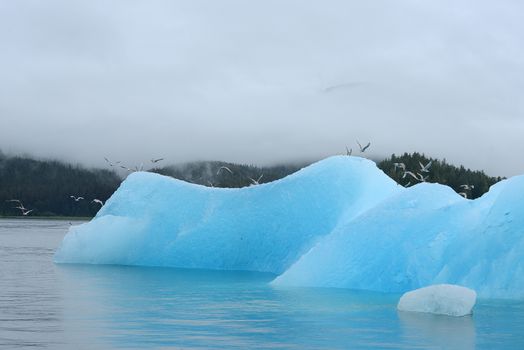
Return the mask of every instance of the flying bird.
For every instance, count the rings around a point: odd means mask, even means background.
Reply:
[[[156,159],[152,158],[151,161],[153,163],[157,163],[163,160],[164,160],[164,158],[160,158]]]
[[[105,160],[111,167],[120,163],[122,162],[120,161],[112,162],[106,157],[104,157]]]
[[[360,149],[361,154],[362,153],[366,151],[370,146],[370,142],[368,142],[368,144],[366,146],[362,147],[362,146],[359,142],[358,140],[356,141]]]
[[[412,177],[416,180],[422,182],[426,182],[429,176],[424,177],[423,175],[419,173],[415,174],[413,172],[409,171],[405,171],[402,177],[403,178],[407,177],[406,176],[406,175],[410,175]]]
[[[261,176],[260,174],[260,177],[256,180],[250,177],[248,177],[252,182],[253,185],[257,185],[261,184],[259,183],[262,177],[263,177],[263,173]]]
[[[350,149],[348,149],[347,145],[346,148],[346,154],[347,156],[351,156],[352,154],[352,148]]]
[[[138,171],[143,171],[143,163],[141,163],[140,166],[135,166],[135,170]]]
[[[409,175],[415,179],[418,180],[417,174],[416,176],[413,172],[409,171],[404,171],[404,173],[402,177],[403,178],[405,178],[407,174],[408,175]]]
[[[405,172],[406,171],[406,167],[404,163],[400,162],[401,163],[395,163],[393,164],[396,171],[397,168],[403,169],[401,170]]]
[[[85,198],[80,196],[78,197],[73,196],[75,195],[71,195],[70,198],[72,198],[75,202],[79,202],[79,201],[84,199]]]
[[[458,194],[467,199],[468,198],[467,193],[463,192],[462,192],[458,193]]]
[[[101,205],[102,207],[104,204],[104,202],[98,199],[94,199],[90,202],[95,203],[97,203]]]
[[[132,172],[134,171],[130,168],[126,166],[122,165],[120,165],[120,168],[124,169],[130,172]]]
[[[229,168],[225,166],[222,166],[218,169],[217,174],[218,176],[221,170],[225,170],[229,172],[230,174],[234,174],[233,173]]]
[[[426,182],[427,178],[428,180],[429,175],[424,177],[422,174],[418,173],[416,174],[419,176],[418,180],[422,182]]]
[[[432,161],[428,161],[430,162],[425,165],[425,167],[419,160],[419,164],[421,168],[421,172],[429,172],[429,168],[431,167],[432,163]]]
[[[34,210],[32,209],[30,210],[22,210],[22,215],[25,216],[26,216]]]
[[[472,190],[474,187],[474,185],[462,184],[464,185],[460,185],[459,187],[464,189],[465,190]]]

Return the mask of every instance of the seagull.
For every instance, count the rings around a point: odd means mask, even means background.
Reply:
[[[426,181],[428,178],[428,176],[424,177],[423,175],[419,173],[415,174],[413,172],[409,171],[405,171],[402,177],[403,178],[407,177],[406,176],[406,175],[410,175],[412,177],[416,180],[422,182],[426,182]]]
[[[80,196],[78,197],[73,196],[75,195],[71,195],[70,198],[71,198],[76,202],[77,202],[84,199],[85,198]]]
[[[425,165],[425,167],[419,160],[419,164],[421,168],[421,172],[429,172],[429,168],[431,167],[432,163],[432,161],[428,161],[430,162]]]
[[[25,208],[21,203],[20,206],[14,207],[13,208],[22,210],[23,211],[27,210],[27,208]]]
[[[152,158],[151,161],[153,163],[157,163],[163,160],[164,160],[164,158],[160,158],[156,159]]]
[[[463,184],[463,185],[458,186],[462,188],[465,190],[472,190],[474,187],[474,185]]]
[[[233,172],[228,167],[224,166],[223,166],[219,168],[217,172],[217,175],[219,175],[220,171],[221,170],[223,169],[227,171],[231,174],[233,174]]]
[[[22,214],[23,216],[27,216],[29,213],[33,211],[33,209],[29,210],[22,210]]]
[[[362,153],[366,151],[370,146],[370,142],[368,142],[368,144],[366,146],[362,147],[362,146],[359,142],[358,140],[356,141],[360,149],[361,154]]]
[[[248,177],[252,182],[253,185],[257,185],[261,184],[259,183],[262,177],[263,177],[263,173],[261,176],[260,174],[260,177],[256,180],[250,177]]]
[[[405,178],[407,174],[408,175],[409,175],[413,177],[414,179],[419,180],[417,176],[417,174],[416,176],[413,172],[409,171],[404,171],[404,173],[402,177],[403,178]]]
[[[429,175],[424,177],[422,174],[418,173],[416,174],[419,176],[418,180],[422,182],[426,182],[427,178],[428,180]]]
[[[103,201],[102,201],[98,199],[94,199],[90,202],[95,203],[97,203],[101,205],[102,206],[104,205]]]
[[[124,169],[130,172],[133,172],[133,170],[123,165],[120,165],[120,168]]]
[[[405,172],[406,171],[406,167],[404,163],[400,162],[401,163],[393,163],[395,170],[398,168],[403,169],[401,170]]]
[[[20,204],[22,206],[23,206],[21,201],[17,199],[8,199],[10,200],[6,200],[6,202],[16,202]]]
[[[21,210],[22,215],[26,216],[27,215],[31,212],[33,211],[33,209],[29,210],[23,206],[23,204],[18,200],[9,200],[11,201],[18,202],[19,204],[19,206],[13,208]]]
[[[350,149],[348,149],[347,145],[346,148],[346,153],[347,151],[346,155],[349,156],[353,155],[352,154],[352,148]]]
[[[463,192],[462,192],[458,193],[458,194],[467,199],[468,197],[467,198],[467,193]]]
[[[117,164],[121,163],[121,161],[112,162],[106,157],[104,157],[105,160],[111,167]]]

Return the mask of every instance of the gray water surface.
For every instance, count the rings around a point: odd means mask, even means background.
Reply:
[[[397,312],[395,307],[400,295],[361,292],[339,289],[292,288],[276,289],[267,284],[274,276],[268,274],[118,266],[58,265],[53,264],[53,254],[70,225],[68,221],[30,220],[14,220],[0,219],[0,348],[99,349],[116,348],[209,349],[476,349],[524,349],[524,301],[479,301],[472,317],[453,318],[449,317]]]

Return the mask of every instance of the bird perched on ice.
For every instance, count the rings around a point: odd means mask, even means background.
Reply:
[[[75,195],[71,195],[70,198],[72,198],[75,202],[79,202],[79,201],[84,199],[85,198],[80,196],[78,197],[73,196]]]
[[[359,142],[358,140],[356,141],[360,149],[360,152],[363,153],[370,147],[370,142],[368,142],[368,144],[366,146],[362,147],[362,146]]]
[[[98,199],[94,199],[90,202],[95,203],[97,203],[101,205],[102,207],[104,204],[104,202]]]
[[[233,173],[229,168],[225,166],[222,166],[218,169],[217,174],[218,176],[221,170],[225,170],[229,172],[230,174],[234,174]]]

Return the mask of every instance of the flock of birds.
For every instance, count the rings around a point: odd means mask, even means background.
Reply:
[[[419,161],[420,168],[416,172],[407,170],[405,163],[399,162],[393,163],[395,172],[398,168],[403,172],[401,178],[403,179],[407,177],[408,175],[416,181],[421,182],[425,182],[428,180],[431,166],[432,166],[433,162],[431,159],[427,164],[423,164]],[[473,189],[475,185],[463,184],[459,186],[462,190],[458,194],[467,199],[468,197],[468,191],[470,194]],[[363,153],[370,147],[371,143],[369,142],[363,147],[358,140],[356,142],[360,150],[360,153]],[[346,155],[351,156],[354,149],[346,147]],[[410,180],[409,182],[403,186],[408,187],[412,185]]]
[[[141,163],[140,166],[131,167],[123,165],[121,161],[111,161],[109,158],[105,157],[104,158],[107,164],[111,167],[117,167],[121,168],[130,172],[144,171],[144,163]],[[230,175],[234,175],[234,173],[229,167],[225,166],[220,166],[217,170],[216,175],[219,176],[222,172],[226,172],[230,174]],[[252,178],[248,176],[246,176],[250,181],[252,185],[259,185],[262,178],[263,178],[263,173],[256,179]],[[164,160],[164,158],[152,158],[150,160],[152,164],[156,164]],[[210,187],[216,187],[211,181],[207,181]],[[150,169],[145,171],[152,170]]]
[[[430,171],[433,162],[431,159],[426,165],[419,162],[420,168],[416,172],[407,170],[405,163],[399,162],[393,163],[395,171],[399,169],[402,171],[402,180],[408,176],[409,176],[414,180],[420,182],[425,182],[428,180]],[[130,172],[140,171],[144,171],[144,165],[142,162],[140,165],[133,168],[123,165],[121,161],[110,161],[107,157],[103,157],[110,167],[119,167]],[[19,199],[10,199],[5,202],[12,202],[18,205],[12,208],[20,210],[22,215],[26,216],[35,210],[26,208]],[[465,198],[468,198],[468,193],[474,189],[474,185],[463,184],[459,186],[462,190],[462,192],[457,193]],[[233,171],[228,166],[222,166],[217,169],[216,176],[220,175],[221,172],[225,171],[232,175],[234,175]],[[356,142],[359,148],[360,153],[364,153],[371,146],[371,142],[369,142],[364,146],[357,140]],[[257,179],[247,176],[252,185],[259,185],[263,175],[262,173]],[[70,198],[75,202],[79,202],[86,199],[81,196],[70,195]],[[90,201],[103,207],[104,203],[101,199],[95,198]],[[164,160],[164,158],[152,158],[150,163],[156,164]],[[346,146],[346,155],[351,156],[353,152],[353,149]],[[408,187],[412,185],[411,180],[403,187]],[[215,185],[210,181],[207,182],[212,188]]]
[[[8,202],[12,202],[17,204],[18,205],[12,208],[16,209],[20,209],[22,216],[27,216],[28,215],[36,209],[32,208],[34,209],[29,209],[25,208],[21,200],[17,199],[9,199],[5,201]],[[85,199],[83,198],[85,197],[71,195],[70,198],[75,201],[73,202],[78,202]],[[92,200],[91,199],[91,203],[95,203],[100,205],[101,206],[105,205],[103,204],[105,203],[101,200],[96,198]]]

